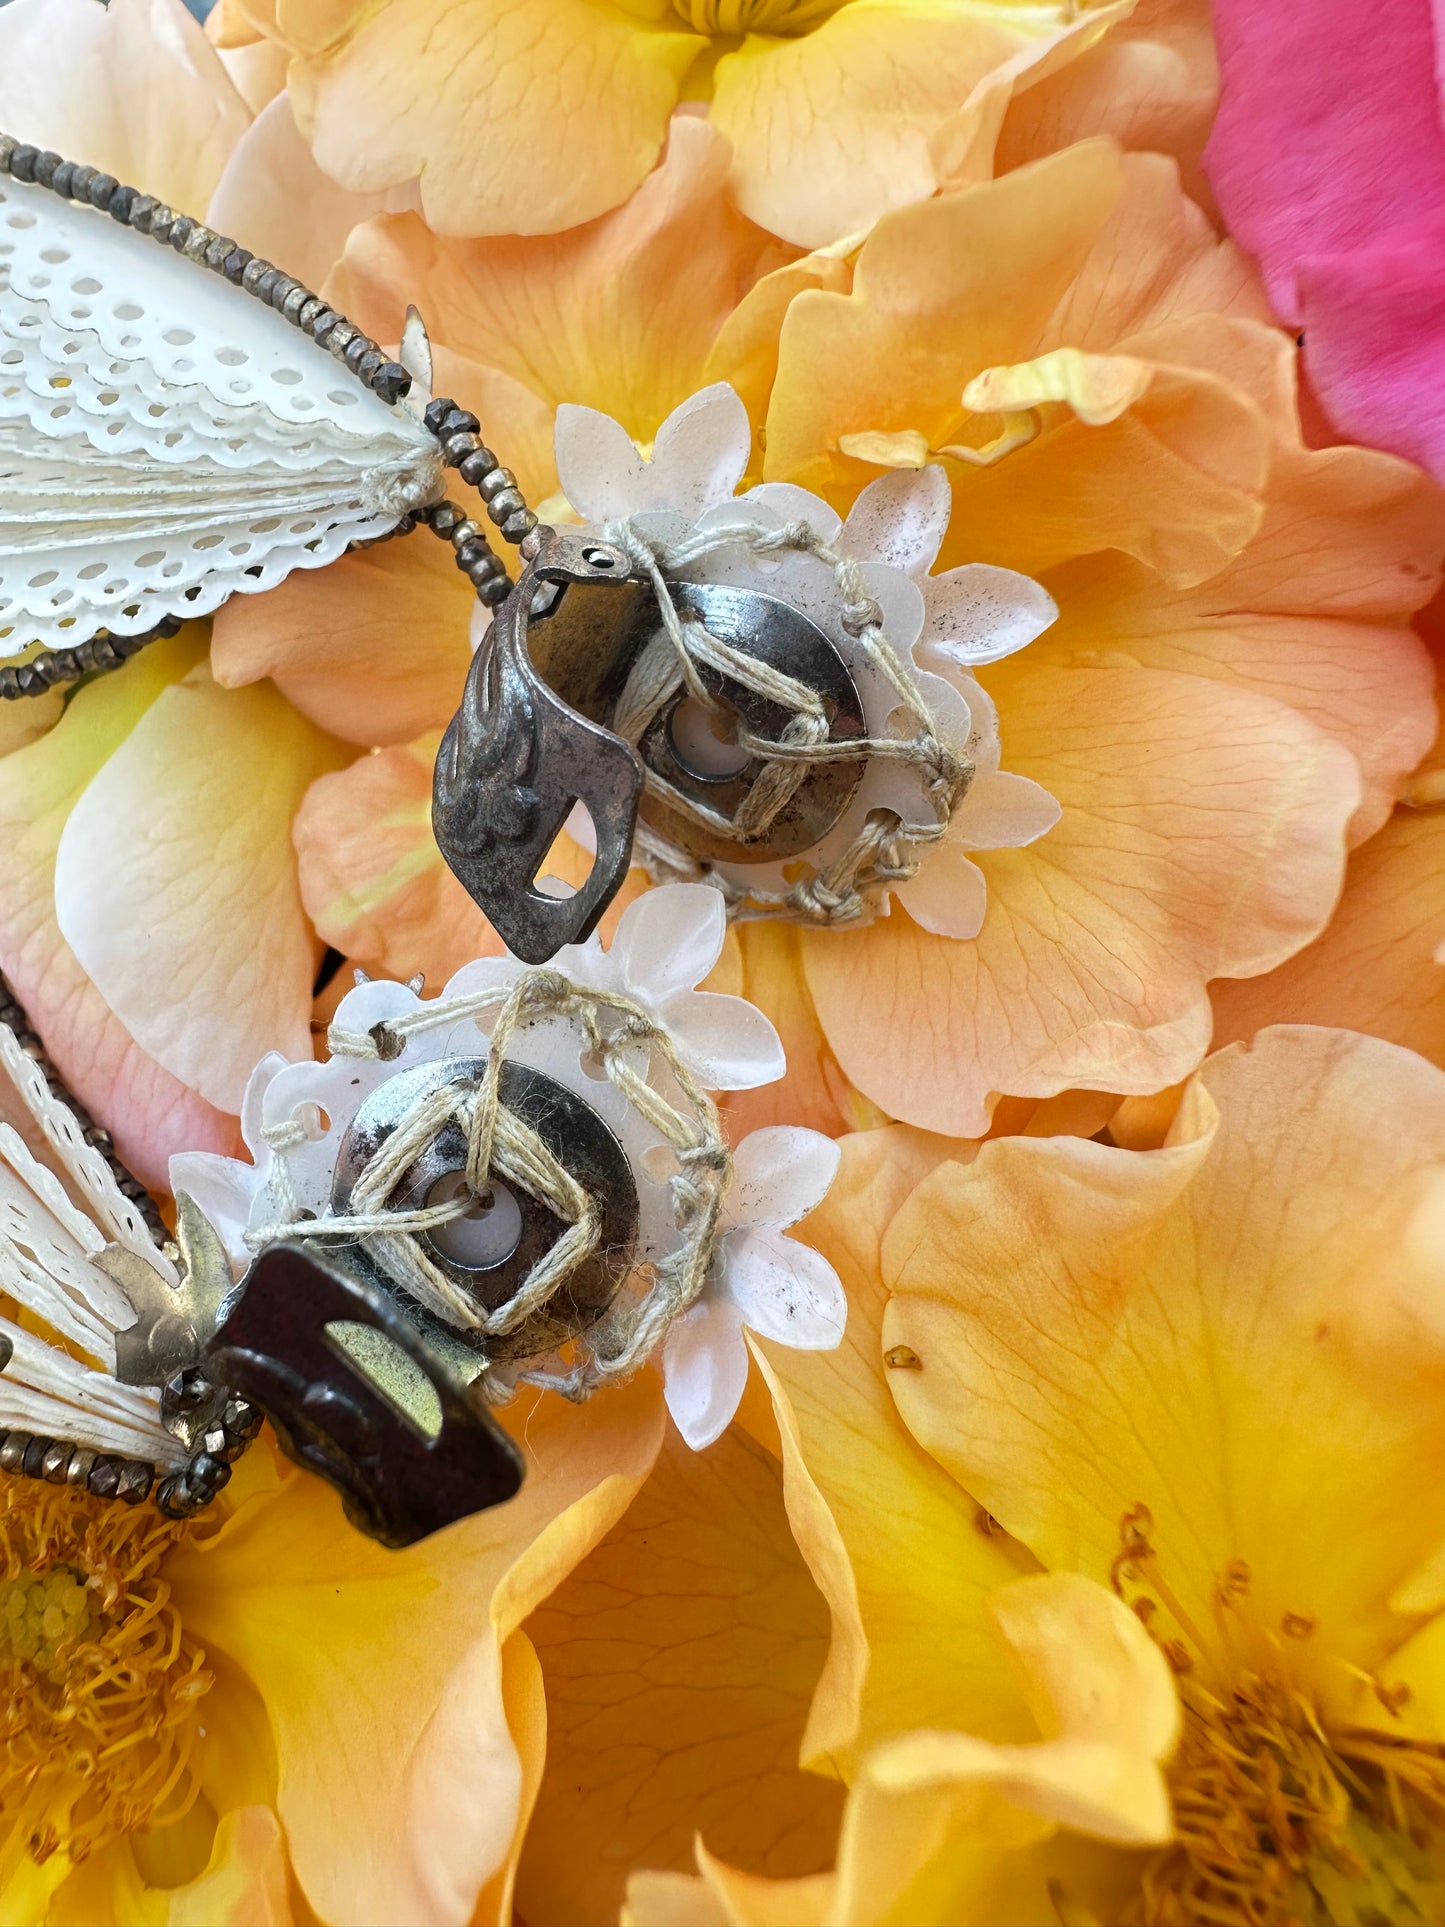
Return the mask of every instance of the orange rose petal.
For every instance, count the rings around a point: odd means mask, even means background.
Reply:
[[[929,1129],[979,1136],[987,1130],[993,1093],[1048,1097],[1076,1085],[1126,1092],[1154,1090],[1186,1074],[1208,1045],[1207,980],[1268,970],[1323,928],[1337,896],[1343,869],[1343,830],[1358,802],[1353,759],[1290,709],[1219,683],[1107,662],[1065,669],[1021,656],[988,672],[1004,718],[1010,766],[1047,784],[1064,808],[1060,824],[1031,849],[982,854],[990,903],[981,936],[967,944],[929,936],[898,912],[863,933],[806,932],[802,938],[805,967],[820,1023],[846,1076],[890,1115]]]
[[[432,780],[437,738],[382,750],[312,784],[293,825],[303,903],[323,940],[375,973],[404,980],[420,969],[436,989],[465,963],[479,956],[503,954],[502,941],[443,861],[431,830]]]
[[[690,33],[650,30],[589,0],[551,0],[544,25],[524,0],[407,0],[407,4],[364,9],[343,4],[336,25],[356,26],[339,45],[324,41],[311,22],[315,56],[296,61],[290,78],[299,117],[324,172],[353,191],[370,192],[419,176],[424,218],[438,235],[543,234],[578,226],[624,201],[652,167],[664,140],[679,81],[704,43]],[[277,22],[288,40],[285,9]]]
[[[498,370],[552,406],[564,400],[585,403],[613,415],[639,440],[649,440],[671,409],[698,389],[715,335],[760,270],[775,265],[778,245],[740,216],[726,195],[730,151],[725,140],[703,120],[683,115],[673,122],[664,160],[623,207],[558,237],[449,241],[432,234],[413,216],[376,221],[355,232],[333,283],[333,294],[363,326],[394,330],[408,300],[423,308],[433,338],[474,361]],[[483,416],[485,431],[513,467],[499,426]],[[708,233],[709,246],[698,251],[698,232]]]
[[[649,1481],[613,1532],[528,1622],[547,1680],[549,1740],[547,1769],[518,1879],[518,1913],[535,1925],[614,1919],[628,1873],[634,1866],[688,1868],[696,1829],[731,1859],[776,1875],[815,1871],[831,1859],[841,1797],[835,1783],[800,1772],[797,1761],[808,1697],[823,1660],[827,1615],[789,1534],[777,1464],[736,1428],[705,1453],[692,1454],[673,1432]]]
[[[890,1382],[914,1436],[1051,1566],[1108,1578],[1130,1510],[1143,1505],[1162,1580],[1191,1622],[1190,1644],[1233,1669],[1239,1660],[1218,1626],[1218,1587],[1231,1561],[1242,1561],[1252,1625],[1313,1624],[1317,1636],[1290,1642],[1292,1668],[1319,1691],[1330,1691],[1326,1655],[1372,1667],[1410,1628],[1390,1597],[1435,1561],[1438,1598],[1438,1485],[1445,1467],[1438,1219],[1445,1151],[1445,1076],[1422,1060],[1377,1040],[1325,1029],[1282,1028],[1212,1058],[1187,1090],[1164,1149],[1137,1153],[1066,1139],[994,1141],[968,1167],[944,1166],[920,1186],[888,1229],[882,1265],[891,1288],[884,1342],[909,1345],[922,1367]]]
[[[428,729],[441,730],[458,706],[470,659],[468,634],[475,594],[455,566],[450,547],[425,531],[343,557],[324,571],[299,570],[265,596],[232,598],[215,616],[212,661],[218,683],[235,688],[270,676],[298,710],[336,737],[367,746],[406,742]]]

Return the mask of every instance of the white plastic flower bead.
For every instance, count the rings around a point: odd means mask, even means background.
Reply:
[[[798,1350],[832,1350],[842,1341],[847,1303],[835,1270],[819,1252],[784,1234],[820,1204],[836,1174],[841,1153],[835,1141],[799,1127],[768,1127],[745,1138],[735,1151],[733,1184],[723,1208],[724,1231],[708,1290],[670,1329],[663,1354],[666,1397],[671,1416],[687,1443],[698,1451],[716,1440],[732,1420],[744,1391],[749,1367],[744,1328]]]
[[[961,940],[977,936],[985,911],[985,880],[969,852],[1024,846],[1047,832],[1061,814],[1055,800],[1032,780],[1002,770],[996,714],[972,671],[1027,646],[1056,619],[1056,606],[1038,582],[1011,570],[976,562],[931,575],[952,511],[948,478],[940,467],[888,472],[863,490],[845,521],[823,500],[792,484],[765,483],[735,495],[750,458],[753,434],[742,401],[727,384],[717,384],[690,397],[665,420],[646,459],[616,421],[591,409],[564,404],[555,422],[558,472],[570,504],[601,534],[624,525],[656,552],[696,536],[739,528],[738,540],[678,566],[673,579],[759,587],[811,617],[838,647],[860,693],[871,738],[897,735],[904,720],[895,688],[837,623],[840,607],[835,561],[850,558],[859,563],[862,590],[880,609],[882,632],[913,683],[937,740],[972,764],[976,775],[954,810],[942,840],[916,840],[917,874],[878,890],[874,908],[884,915],[893,896],[923,928]],[[847,811],[807,856],[817,871],[838,858],[874,811],[893,811],[905,831],[927,837],[938,821],[917,769],[897,759],[873,757]],[[710,871],[756,902],[785,893],[792,866],[716,862]],[[809,531],[810,545],[757,547],[757,540],[792,527]]]

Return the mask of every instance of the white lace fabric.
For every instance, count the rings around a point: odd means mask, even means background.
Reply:
[[[358,541],[387,532],[405,512],[439,494],[441,467],[437,444],[410,407],[385,404],[337,361],[262,303],[197,264],[89,209],[71,204],[41,187],[0,179],[0,655],[79,644],[103,628],[118,634],[141,634],[164,617],[208,614],[234,593],[265,591],[298,567],[322,567]]]

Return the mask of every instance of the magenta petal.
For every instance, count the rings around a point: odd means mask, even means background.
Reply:
[[[1437,75],[1436,17],[1441,0],[1390,0],[1388,7],[1362,7],[1354,0],[1216,0],[1215,21],[1222,67],[1221,106],[1205,157],[1208,174],[1232,233],[1258,256],[1273,303],[1284,318],[1304,329],[1305,364],[1315,394],[1339,433],[1412,458],[1445,477],[1445,205],[1445,140]]]
[[[1445,229],[1392,244],[1301,262],[1299,277],[1309,374],[1314,388],[1334,427],[1344,436],[1406,456],[1445,480]]]
[[[1363,7],[1353,0],[1216,0],[1214,16],[1221,61],[1221,105],[1206,152],[1206,169],[1232,233],[1260,259],[1272,300],[1287,320],[1299,321],[1296,269],[1304,256],[1349,252],[1445,217],[1445,138],[1440,119],[1431,0],[1391,0],[1386,7]]]

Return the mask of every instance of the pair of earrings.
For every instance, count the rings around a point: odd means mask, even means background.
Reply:
[[[323,1063],[262,1062],[244,1100],[249,1164],[196,1153],[173,1159],[174,1239],[61,1092],[16,1012],[0,1037],[13,1121],[0,1128],[0,1288],[17,1312],[0,1320],[0,1467],[185,1514],[212,1499],[265,1416],[290,1454],[336,1486],[359,1527],[397,1546],[515,1493],[523,1463],[492,1411],[525,1382],[581,1398],[660,1354],[674,1418],[698,1447],[728,1424],[747,1374],[743,1326],[796,1345],[836,1344],[846,1308],[832,1269],[787,1232],[827,1191],[839,1153],[815,1132],[779,1128],[729,1146],[714,1095],[775,1080],[785,1067],[772,1025],[744,1000],[700,992],[733,916],[854,927],[901,897],[928,927],[965,936],[928,866],[961,861],[969,782],[998,758],[985,701],[970,702],[968,667],[1028,642],[1054,613],[1034,583],[981,566],[926,579],[949,503],[938,471],[875,483],[847,522],[803,490],[767,485],[734,495],[751,453],[746,413],[726,387],[695,395],[661,429],[649,465],[606,417],[568,407],[558,423],[559,472],[582,526],[541,526],[467,411],[430,393],[430,348],[413,312],[395,358],[279,268],[108,175],[0,135],[0,653],[0,696],[13,699],[116,666],[157,634],[366,543],[424,526],[449,543],[478,596],[477,649],[435,769],[434,824],[441,851],[512,953],[470,964],[429,1000],[409,985],[361,980],[338,1007]],[[545,870],[563,825],[596,853],[585,884],[566,892]],[[606,952],[595,927],[635,863],[659,885],[628,907]],[[446,496],[447,469],[478,497],[475,517]],[[515,583],[485,528],[518,551]]]

